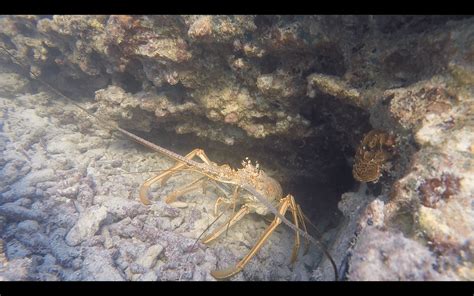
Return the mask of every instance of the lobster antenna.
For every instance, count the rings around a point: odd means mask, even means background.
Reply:
[[[213,220],[201,233],[196,239],[194,243],[191,248],[191,250],[193,249],[196,244],[204,234],[205,233],[212,227],[212,225],[216,223],[223,215],[227,209],[225,209],[222,213],[217,216],[216,219]]]
[[[338,269],[336,264],[333,258],[329,252],[327,246],[320,240],[321,249],[330,261],[335,273],[335,278],[337,282],[339,278],[338,275]],[[310,226],[312,226],[316,233],[319,237],[323,237],[317,228],[309,219],[304,213],[301,213],[301,214],[306,221]]]

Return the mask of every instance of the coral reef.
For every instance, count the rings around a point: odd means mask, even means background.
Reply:
[[[282,184],[285,192],[293,193],[310,219],[321,229],[341,271],[340,277],[352,280],[474,280],[473,262],[474,130],[474,19],[469,16],[256,16],[34,16],[0,16],[0,44],[38,76],[82,104],[93,113],[180,153],[203,147],[214,161],[238,166],[246,156],[259,160],[263,169]],[[203,248],[191,253],[185,248],[207,223],[207,204],[170,208],[160,204],[147,209],[134,200],[134,190],[144,178],[105,174],[165,167],[166,161],[124,141],[116,140],[97,122],[87,120],[71,106],[54,106],[62,101],[35,81],[30,81],[8,55],[0,54],[0,160],[2,177],[0,181],[0,231],[8,263],[0,276],[6,279],[71,280],[79,279],[150,280],[207,280],[211,269],[230,264],[246,251],[263,224],[244,224],[224,241],[233,247]],[[293,238],[286,228],[269,245],[274,256],[265,248],[237,279],[334,279],[329,264],[317,250],[304,258],[292,274],[284,262]],[[354,163],[362,165],[357,148],[368,131],[383,130],[396,138],[389,157],[383,157],[383,167],[369,167],[379,182],[359,185],[350,172]],[[196,194],[188,199],[209,200]]]

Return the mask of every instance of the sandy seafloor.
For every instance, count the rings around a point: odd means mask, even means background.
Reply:
[[[142,172],[165,169],[173,165],[172,161],[127,139],[116,137],[92,121],[75,107],[56,98],[52,101],[50,92],[0,97],[0,204],[0,230],[7,262],[1,262],[0,277],[4,280],[112,280],[154,281],[159,280],[215,280],[209,273],[218,267],[223,268],[236,263],[248,252],[269,223],[254,213],[246,217],[210,245],[199,243],[191,250],[194,241],[214,218],[213,207],[218,194],[218,190],[209,190],[205,194],[200,190],[189,193],[178,199],[188,205],[184,208],[176,208],[165,204],[162,197],[196,178],[197,174],[183,173],[171,179],[164,187],[154,186],[150,194],[155,197],[153,206],[144,206],[138,199],[138,188],[152,173],[128,174],[124,172]],[[290,258],[295,236],[286,225],[281,225],[241,273],[230,280],[317,280],[316,262],[320,253],[313,245],[305,257],[301,247],[299,259],[292,269]]]

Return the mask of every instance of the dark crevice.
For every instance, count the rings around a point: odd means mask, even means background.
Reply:
[[[161,124],[150,133],[136,132],[141,136],[159,145],[183,155],[196,148],[204,149],[211,160],[219,164],[228,164],[235,168],[240,168],[242,160],[248,157],[253,161],[257,160],[265,170],[281,184],[285,195],[289,193],[293,195],[311,221],[318,227],[318,231],[322,233],[339,225],[342,215],[338,208],[338,203],[343,193],[353,190],[358,183],[352,178],[352,165],[350,160],[363,133],[370,129],[367,113],[358,108],[333,100],[321,99],[312,100],[311,114],[307,115],[311,120],[312,127],[325,126],[323,130],[304,139],[300,140],[289,139],[279,136],[269,136],[264,139],[257,140],[250,138],[240,141],[235,146],[229,146],[222,143],[201,138],[193,134],[185,134],[177,135],[173,130],[172,123]],[[166,126],[172,127],[167,131]]]
[[[274,17],[274,16],[263,15],[259,15],[255,17],[254,22],[258,29],[259,30],[263,31],[268,29],[273,25]]]
[[[315,59],[315,64],[313,64],[313,68],[314,72],[325,74],[338,76],[342,76],[346,71],[346,67],[344,63],[344,57],[341,51],[336,44],[327,43],[319,46],[315,49],[316,54]]]
[[[123,72],[125,73],[120,73],[115,75],[114,78],[114,83],[118,84],[119,86],[129,93],[134,93],[138,92],[142,90],[142,84],[139,80],[135,78],[135,76],[128,72]]]
[[[427,32],[433,30],[449,21],[456,21],[471,17],[473,16],[467,15],[440,15],[436,16],[410,15],[385,15],[383,16],[375,16],[374,18],[379,29],[382,33],[387,34],[393,34],[398,31],[407,31],[411,33],[420,33]]]
[[[260,68],[261,74],[269,74],[274,72],[279,67],[281,63],[279,58],[273,55],[267,55],[261,59],[260,60]]]
[[[253,119],[253,122],[256,124],[268,124],[272,125],[276,124],[276,120],[271,118],[267,116],[263,116],[261,117],[257,117]]]
[[[87,97],[95,97],[95,91],[106,87],[109,83],[110,79],[106,76],[92,76],[84,75],[80,77],[73,77],[69,76],[59,67],[55,64],[49,64],[43,67],[41,78],[46,82],[52,85],[68,97],[76,98]]]
[[[55,59],[62,56],[62,54],[60,50],[58,48],[54,47],[47,47],[48,51],[48,58],[51,63],[55,63]]]

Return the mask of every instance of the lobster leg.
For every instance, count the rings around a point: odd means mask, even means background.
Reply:
[[[297,207],[297,214],[304,231],[307,232],[307,228],[304,220],[304,216],[300,206],[298,204]],[[304,254],[308,254],[307,253],[309,250],[310,243],[308,239],[306,239],[305,250],[304,249]]]
[[[292,213],[293,220],[295,224],[295,226],[299,228],[298,209],[298,207],[292,195],[288,195],[287,197],[289,201],[289,207]],[[291,259],[291,263],[294,264],[297,258],[298,252],[300,245],[300,236],[299,232],[296,232],[295,243],[295,244],[292,251]]]
[[[248,207],[244,205],[244,206],[241,207],[239,211],[232,216],[227,222],[220,226],[209,235],[203,239],[203,243],[209,243],[215,239],[219,236],[229,227],[230,227],[240,220],[247,214],[250,212]]]
[[[185,156],[185,158],[192,159],[195,157],[197,157],[201,159],[204,163],[208,165],[212,165],[212,163],[205,153],[202,149],[195,149],[189,153]],[[163,177],[161,183],[162,187],[172,175],[173,173],[173,169],[175,168],[172,168],[168,171],[170,171],[170,174]],[[179,163],[175,166],[178,166],[182,163]]]
[[[239,187],[236,186],[232,194],[232,195],[231,199],[222,197],[218,197],[218,198],[215,203],[214,210],[214,215],[217,216],[218,216],[218,209],[221,203],[231,203],[232,201],[233,211],[234,214],[235,210],[235,209],[237,201]]]
[[[179,189],[174,191],[168,195],[165,199],[165,202],[168,204],[174,202],[178,197],[183,195],[193,190],[200,188],[207,177],[203,177],[199,178],[191,183]]]
[[[139,197],[142,203],[149,206],[152,202],[148,199],[147,194],[151,185],[161,180],[162,186],[173,174],[184,169],[182,168],[188,166],[184,163],[178,163],[166,171],[156,176],[153,176],[145,181],[141,186],[139,190]],[[192,159],[196,156],[200,158],[204,162],[207,164],[211,164],[209,159],[202,149],[195,149],[185,156],[185,158]]]
[[[212,276],[217,279],[225,279],[234,275],[241,271],[255,254],[257,253],[276,228],[281,222],[280,218],[275,217],[271,224],[267,228],[260,238],[254,246],[245,257],[234,266],[227,268],[219,270],[215,270],[211,272]],[[279,209],[279,214],[284,215],[288,209],[291,203],[290,198],[292,196],[288,196],[280,200]]]

